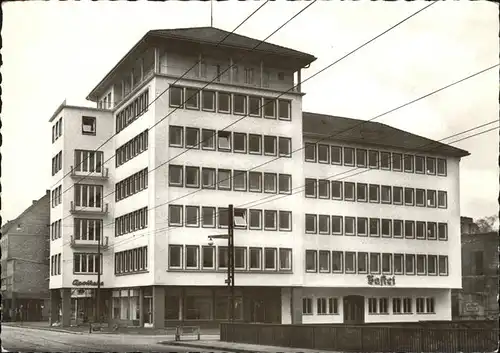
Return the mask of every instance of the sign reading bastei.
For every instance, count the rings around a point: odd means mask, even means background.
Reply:
[[[396,285],[396,282],[395,277],[396,276],[388,277],[384,275],[380,276],[368,275],[367,278],[368,285],[388,286],[392,286]]]

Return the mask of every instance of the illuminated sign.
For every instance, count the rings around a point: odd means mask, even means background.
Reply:
[[[386,286],[392,286],[396,285],[396,283],[395,276],[390,277],[384,276],[386,275],[378,276],[368,275],[367,277],[367,281],[369,285]]]
[[[75,279],[72,283],[73,286],[96,286],[98,285],[97,281],[88,280],[86,281],[82,281]],[[101,286],[105,285],[104,284],[101,280]]]

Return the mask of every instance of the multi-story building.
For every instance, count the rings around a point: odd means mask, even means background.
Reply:
[[[213,324],[228,318],[228,292],[225,283],[228,260],[225,242],[209,243],[208,236],[227,232],[229,203],[235,205],[235,249],[236,319],[252,322],[302,323],[407,321],[451,318],[450,290],[460,286],[459,160],[469,153],[374,122],[359,125],[358,120],[302,112],[301,71],[316,59],[311,55],[266,43],[257,46],[260,41],[234,34],[217,44],[229,33],[212,27],[149,31],[89,94],[88,99],[98,104],[95,109],[63,105],[52,115],[54,156],[62,152],[60,170],[54,172],[52,222],[59,222],[60,237],[51,243],[52,268],[50,284],[54,306],[62,304],[62,325],[68,325],[73,318],[93,315],[97,271],[101,270],[102,287],[101,296],[105,321],[159,327],[181,321]],[[354,168],[367,172],[342,180]],[[98,261],[97,240],[102,239],[102,261]],[[434,150],[423,154],[421,148],[432,141]],[[307,182],[304,192],[297,192]]]
[[[36,321],[48,318],[49,302],[49,288],[48,284],[49,270],[49,252],[50,190],[45,195],[36,201],[15,219],[7,222],[1,228],[2,235],[0,240],[1,248],[1,283],[2,305],[2,320],[7,321]]]

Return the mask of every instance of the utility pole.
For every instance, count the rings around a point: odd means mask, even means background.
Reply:
[[[234,211],[233,206],[231,203],[228,208],[228,270],[228,283],[230,294],[230,321],[234,321],[235,309],[234,276],[235,265],[234,260],[235,256],[234,255]]]
[[[102,237],[100,233],[99,235],[97,248],[98,258],[98,269],[97,278],[96,305],[96,312],[97,320],[96,320],[100,327],[100,289],[102,265],[101,260],[101,243]],[[102,232],[102,227],[101,230]]]

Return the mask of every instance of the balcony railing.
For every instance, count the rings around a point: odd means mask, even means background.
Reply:
[[[77,239],[73,236],[71,236],[71,240],[70,245],[73,248],[91,248],[93,249],[98,247],[98,244],[99,240],[89,240]],[[108,249],[109,238],[107,236],[101,238],[101,249],[105,250]]]
[[[85,177],[86,179],[103,180],[107,180],[109,177],[109,169],[104,167],[101,167],[101,172],[77,171],[72,165],[70,174],[72,178],[81,177]]]
[[[108,212],[108,208],[109,204],[108,203],[102,204],[103,205],[99,207],[81,206],[76,206],[74,202],[75,201],[71,201],[70,207],[70,211],[73,215],[78,213],[83,214],[101,215],[102,216],[107,214]]]

